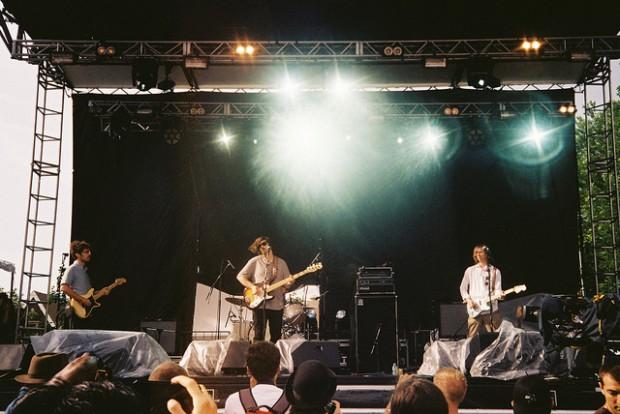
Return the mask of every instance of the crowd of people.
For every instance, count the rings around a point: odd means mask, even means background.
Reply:
[[[130,385],[102,378],[96,359],[87,353],[70,361],[65,353],[45,353],[33,356],[27,373],[16,376],[15,380],[22,385],[16,397],[5,409],[6,414],[78,413],[187,414],[217,414],[217,406],[212,394],[194,379],[180,366],[170,361],[157,366],[149,375],[146,396]],[[280,370],[280,352],[272,342],[256,341],[250,346],[246,356],[249,387],[232,394],[225,401],[224,414],[264,413],[269,414],[341,414],[340,403],[334,399],[338,377],[321,361],[309,360],[301,363],[289,377],[283,390],[276,385]],[[467,379],[458,369],[442,368],[434,376],[432,382],[409,374],[401,376],[385,409],[385,414],[456,414],[467,393]],[[514,414],[549,414],[554,407],[551,389],[543,376],[525,376],[516,381],[513,391],[512,406]],[[603,365],[599,372],[601,390],[605,402],[594,414],[620,414],[620,365]]]

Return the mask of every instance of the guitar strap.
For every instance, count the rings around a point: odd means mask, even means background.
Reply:
[[[491,285],[493,294],[495,294],[495,290],[496,274],[496,268],[497,267],[493,266],[493,270],[491,278]],[[492,316],[493,312],[493,304],[492,302],[488,305],[490,305],[490,313]]]

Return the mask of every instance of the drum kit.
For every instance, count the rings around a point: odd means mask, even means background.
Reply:
[[[289,338],[295,335],[302,336],[309,340],[313,334],[318,332],[319,322],[319,311],[320,295],[319,286],[311,285],[310,284],[285,294],[285,306],[283,310],[283,317],[282,338]],[[228,302],[238,307],[238,313],[236,314],[231,310],[229,313],[227,323],[231,320],[232,324],[231,334],[234,340],[244,340],[248,341],[252,339],[253,331],[253,323],[250,319],[252,315],[247,307],[243,296],[232,296],[224,299]]]

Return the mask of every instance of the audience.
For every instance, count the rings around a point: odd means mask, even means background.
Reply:
[[[246,357],[247,373],[250,377],[250,388],[240,391],[229,396],[225,404],[225,414],[242,414],[253,411],[252,409],[263,407],[273,408],[277,411],[283,413],[287,409],[289,405],[282,390],[275,385],[280,371],[280,352],[273,343],[264,341],[257,341],[250,345]]]
[[[608,364],[603,364],[599,370],[599,376],[600,388],[605,400],[604,405],[597,410],[594,414],[620,414],[620,365]]]
[[[516,414],[550,414],[552,406],[550,389],[543,376],[537,375],[535,376],[528,376],[520,378],[515,384],[513,391],[513,397],[512,401],[513,411]]]
[[[307,360],[300,364],[291,375],[288,380],[285,389],[285,393],[288,400],[291,405],[290,414],[332,414],[340,412],[340,404],[332,398],[336,390],[337,383],[335,374],[322,362],[315,360]]]
[[[187,371],[172,361],[166,361],[157,366],[151,373],[148,378],[148,394],[149,398],[150,414],[163,414],[168,413],[167,406],[168,399],[174,399],[178,401],[185,412],[191,412],[193,409],[192,401],[190,396],[183,386],[171,383],[171,379],[180,375],[188,375]]]
[[[185,411],[178,401],[174,399],[169,400],[167,406],[170,414],[217,414],[217,406],[215,402],[204,386],[200,384],[200,385],[192,378],[185,376],[177,376],[170,381],[174,384],[179,384],[187,390],[192,399],[193,405],[193,410],[189,413]]]
[[[411,376],[406,376],[397,386],[391,398],[388,411],[392,414],[448,414],[448,405],[444,396],[438,387],[429,381]]]
[[[458,414],[458,408],[464,399],[467,392],[467,382],[465,377],[459,370],[452,368],[441,368],[436,373],[433,379],[433,383],[441,390],[448,404],[449,414]]]

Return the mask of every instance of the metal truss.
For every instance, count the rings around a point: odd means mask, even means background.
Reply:
[[[595,36],[591,37],[553,37],[541,38],[542,46],[538,53],[527,52],[521,48],[523,38],[428,40],[320,41],[263,41],[241,42],[233,40],[223,41],[112,41],[104,43],[96,40],[42,40],[16,39],[13,43],[12,58],[37,64],[50,59],[55,54],[66,54],[73,58],[75,63],[83,64],[128,63],[139,58],[153,58],[162,63],[182,63],[186,57],[208,58],[208,64],[249,64],[279,62],[371,62],[393,60],[402,62],[419,61],[427,58],[466,59],[473,57],[482,57],[504,60],[576,59],[587,60],[593,57],[620,58],[620,36]],[[99,58],[96,50],[102,44],[115,46],[115,54],[111,57]],[[250,55],[239,55],[236,51],[238,46],[250,43],[255,51]],[[385,47],[399,47],[402,52],[400,56],[385,56]]]
[[[50,294],[58,201],[65,92],[65,85],[60,71],[46,60],[39,64],[33,150],[25,237],[18,297],[20,304],[17,315],[16,340],[23,340],[30,336],[46,332],[54,322],[50,316]],[[47,291],[45,295],[33,295],[32,290],[35,279],[47,284]],[[42,314],[43,318],[32,318],[31,312]]]
[[[582,239],[582,253],[586,259],[586,266],[583,271],[589,273],[590,279],[594,281],[594,286],[589,287],[590,292],[598,293],[619,292],[619,261],[618,242],[620,238],[620,201],[618,181],[618,169],[616,141],[613,107],[613,94],[610,77],[610,62],[608,58],[600,58],[592,66],[586,74],[583,87],[584,106],[584,129],[586,148],[586,156],[588,205],[581,208],[587,212],[584,218],[588,225]],[[589,101],[592,96],[599,97],[599,102]]]

